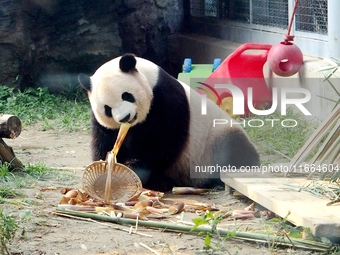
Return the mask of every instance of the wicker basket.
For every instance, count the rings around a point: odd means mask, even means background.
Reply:
[[[111,187],[110,202],[125,202],[133,199],[139,196],[142,191],[142,185],[141,181],[136,173],[126,166],[122,164],[118,163],[113,163],[111,178]],[[104,200],[105,192],[105,187],[107,176],[107,169],[108,161],[95,161],[86,168],[83,175],[83,189],[93,198],[100,200]]]

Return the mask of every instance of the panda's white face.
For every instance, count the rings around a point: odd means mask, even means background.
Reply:
[[[129,122],[132,126],[137,124],[143,122],[146,118],[151,106],[153,96],[152,91],[155,75],[148,77],[149,75],[136,70],[136,69],[126,72],[119,69],[119,57],[106,63],[97,70],[94,75],[90,77],[91,89],[87,89],[89,98],[94,115],[97,120],[101,125],[111,129],[117,129],[124,122]],[[151,84],[148,78],[151,78]]]

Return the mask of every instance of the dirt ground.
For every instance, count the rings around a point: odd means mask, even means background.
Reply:
[[[54,215],[55,210],[61,197],[60,189],[64,187],[71,187],[80,188],[82,184],[81,176],[85,167],[91,163],[90,148],[90,136],[88,131],[69,133],[54,131],[41,131],[32,128],[23,131],[16,140],[4,140],[8,145],[12,146],[17,156],[23,163],[42,164],[58,169],[60,173],[51,178],[46,178],[36,181],[33,185],[18,190],[26,196],[20,201],[27,201],[23,203],[15,203],[21,199],[13,199],[12,203],[3,205],[6,211],[10,211],[13,215],[19,217],[29,212],[29,219],[19,224],[21,228],[21,237],[18,236],[10,248],[13,254],[36,255],[52,255],[109,254],[113,255],[130,254],[174,254],[178,255],[189,254],[203,254],[204,241],[202,237],[195,234],[172,232],[156,229],[152,229],[139,226],[137,234],[125,232],[131,227],[108,223],[93,222],[77,219],[72,219]],[[269,254],[313,254],[309,251],[285,249],[273,250],[260,243],[254,243],[247,241],[233,239],[225,241],[220,245],[227,250],[219,250],[213,254],[221,254],[260,255]],[[186,196],[177,196],[170,194],[165,194],[165,198],[196,202],[213,204],[218,208],[230,211],[237,209],[242,209],[249,205],[251,201],[228,194],[223,191],[218,192],[212,192],[206,195]],[[266,227],[261,217],[249,220],[236,222],[224,220],[217,226],[231,230],[237,228],[238,231],[260,230],[264,231]],[[184,213],[184,220],[189,221],[198,216],[194,214]],[[178,216],[175,216],[164,221],[174,222],[178,220]],[[41,188],[56,187],[47,191],[41,191]],[[159,253],[153,253],[145,247],[145,245],[153,250]],[[213,243],[218,240],[213,238]]]

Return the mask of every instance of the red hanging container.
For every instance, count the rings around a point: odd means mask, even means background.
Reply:
[[[285,41],[274,45],[271,49],[268,54],[268,63],[272,71],[276,74],[284,77],[291,76],[295,74],[300,70],[303,63],[303,55],[299,47],[294,44],[290,42],[285,42]]]
[[[291,76],[297,73],[301,68],[303,64],[303,55],[299,47],[292,43],[294,36],[290,35],[290,33],[296,11],[298,3],[298,0],[296,0],[291,18],[288,29],[288,33],[286,35],[284,41],[274,45],[270,50],[268,54],[268,63],[272,71],[276,74],[284,77]]]
[[[240,116],[246,116],[250,113],[247,102],[248,96],[248,88],[252,87],[252,94],[254,108],[262,108],[263,104],[272,104],[272,95],[264,79],[263,68],[267,60],[268,52],[271,48],[273,46],[269,44],[247,43],[239,47],[223,61],[217,69],[202,83],[208,85],[210,89],[215,87],[216,82],[224,84],[231,84],[241,89],[244,96],[244,106],[245,114]],[[216,101],[220,106],[222,99],[233,96],[231,92],[227,89],[216,88],[214,91],[219,95]],[[202,90],[198,90],[199,93],[204,93],[205,86],[201,85]]]

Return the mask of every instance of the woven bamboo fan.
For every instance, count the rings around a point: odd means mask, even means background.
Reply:
[[[83,175],[83,188],[87,194],[96,199],[103,200],[107,203],[114,202],[123,202],[131,200],[138,197],[142,191],[142,184],[137,174],[132,170],[123,164],[117,163],[116,156],[129,128],[129,124],[122,124],[115,144],[112,151],[108,152],[107,156],[105,161],[95,161],[86,168]]]
[[[124,165],[118,163],[114,163],[113,168],[111,172],[111,189],[109,197],[109,201],[119,201],[124,202],[132,199],[136,197],[141,193],[142,189],[141,181],[137,175],[129,168]],[[85,169],[83,176],[83,189],[92,197],[96,199],[105,200],[105,190],[108,174],[108,161],[95,161]]]

